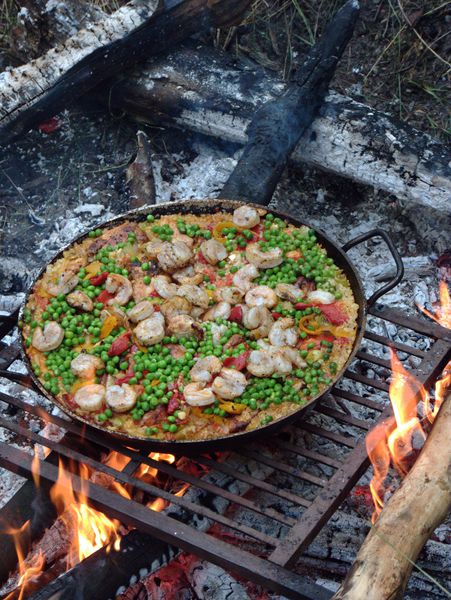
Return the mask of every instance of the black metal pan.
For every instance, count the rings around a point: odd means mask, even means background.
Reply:
[[[313,228],[316,233],[318,242],[324,246],[328,254],[346,275],[352,288],[355,300],[359,307],[358,314],[358,325],[352,351],[346,363],[330,385],[308,403],[293,413],[254,430],[201,441],[164,441],[132,436],[124,433],[110,431],[85,419],[74,413],[46,390],[34,373],[25,348],[25,341],[21,331],[21,348],[22,356],[34,383],[41,393],[59,407],[72,418],[96,430],[99,436],[103,436],[107,433],[119,439],[129,446],[180,454],[228,449],[236,445],[242,444],[261,436],[268,436],[296,421],[337,383],[351,362],[360,345],[365,328],[368,309],[384,294],[397,285],[402,278],[404,270],[401,258],[389,236],[382,229],[374,229],[348,242],[344,246],[340,247],[324,233]],[[396,266],[396,274],[390,281],[374,293],[370,298],[366,299],[360,275],[346,253],[351,248],[373,237],[381,237],[388,246]],[[144,221],[150,211],[156,216],[178,213],[211,214],[218,211],[231,212],[243,203],[238,201],[219,199],[194,200],[161,204],[149,208],[132,211],[103,223],[102,227],[117,225],[126,220]],[[54,256],[50,264],[59,259],[70,246],[85,239],[89,234],[85,233],[74,240]],[[19,316],[20,320],[35,282],[39,279],[47,267],[47,264],[39,273],[21,305]],[[294,217],[278,211],[271,212],[297,226],[306,225]]]

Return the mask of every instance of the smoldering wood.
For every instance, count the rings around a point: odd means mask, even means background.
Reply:
[[[69,104],[101,82],[120,72],[126,67],[141,61],[143,57],[163,52],[182,40],[194,34],[232,23],[242,15],[252,0],[231,0],[225,3],[220,0],[172,0],[161,7],[159,3],[150,0],[143,4],[138,4],[134,12],[120,11],[70,38],[59,48],[49,51],[44,58],[4,73],[0,77],[0,139],[4,143],[16,138],[34,126],[59,112]],[[56,55],[64,51],[63,61]],[[146,9],[141,17],[139,7]],[[136,14],[138,18],[137,23],[132,20]]]
[[[113,112],[126,112],[140,122],[172,126],[197,132],[242,145],[247,142],[246,130],[254,113],[263,103],[280,97],[285,88],[284,83],[260,67],[234,61],[230,55],[198,43],[188,43],[164,56],[150,59],[140,68],[112,81],[108,89],[96,90],[96,96]],[[315,120],[303,135],[291,156],[292,162],[310,165],[379,189],[394,195],[409,207],[421,207],[439,214],[451,215],[451,187],[450,152],[447,147],[421,132],[385,113],[378,111],[331,90],[327,95]]]
[[[358,0],[349,0],[336,14],[320,39],[311,49],[307,55],[294,80],[280,97],[264,104],[256,112],[246,130],[248,140],[243,153],[234,170],[221,191],[220,197],[256,202],[267,205],[270,201],[291,153],[304,132],[311,124],[325,96],[337,64],[352,35],[359,12]]]
[[[156,196],[154,175],[152,163],[152,154],[148,137],[143,131],[137,131],[137,151],[136,156],[132,163],[127,167],[126,176],[126,180],[130,193],[130,209],[135,209],[147,205],[155,204]]]
[[[449,444],[451,437],[451,395],[448,395],[442,405],[429,435],[417,461],[400,486],[387,503],[359,551],[353,565],[339,591],[333,596],[334,600],[378,600],[382,598],[401,599],[403,595],[414,564],[422,548],[434,530],[446,517],[451,505],[451,483],[450,479],[451,455]]]

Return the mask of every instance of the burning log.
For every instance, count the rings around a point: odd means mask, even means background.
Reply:
[[[4,143],[15,138],[63,109],[68,104],[106,79],[121,72],[127,66],[140,61],[144,55],[149,56],[166,50],[195,33],[233,23],[248,7],[250,0],[232,0],[226,3],[216,0],[178,0],[166,8],[161,9],[158,2],[150,0],[146,3],[138,2],[122,8],[93,26],[79,32],[65,41],[61,47],[54,48],[42,57],[11,71],[5,71],[0,77],[0,137]]]
[[[449,442],[451,438],[451,394],[442,405],[430,434],[414,466],[399,488],[389,500],[361,548],[352,567],[340,589],[334,596],[334,600],[360,600],[364,598],[369,600],[394,599],[402,597],[414,563],[423,546],[437,526],[445,519],[451,504],[451,484],[449,476],[451,461]]]

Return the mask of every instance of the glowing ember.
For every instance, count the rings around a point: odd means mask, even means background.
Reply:
[[[393,409],[394,417],[379,425],[369,432],[366,438],[366,444],[367,452],[373,468],[373,477],[370,484],[370,488],[375,508],[372,520],[376,520],[384,505],[385,481],[389,473],[390,465],[394,466],[401,476],[405,476],[411,465],[411,458],[414,454],[414,441],[416,446],[422,445],[426,437],[424,429],[426,421],[433,422],[443,401],[447,390],[451,384],[451,363],[450,361],[435,385],[435,391],[433,399],[417,379],[404,368],[395,352],[391,349],[391,359],[392,379],[389,390],[389,394]],[[440,307],[436,307],[433,314],[419,306],[424,313],[444,327],[451,328],[451,300],[446,284],[441,281],[440,286]],[[418,403],[420,399],[423,410],[423,421],[418,415]]]

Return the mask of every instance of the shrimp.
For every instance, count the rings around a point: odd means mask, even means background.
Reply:
[[[207,387],[206,388],[202,382],[195,382],[187,384],[184,388],[183,393],[186,403],[192,406],[207,406],[215,402],[216,398],[211,388]]]
[[[298,286],[291,284],[282,283],[278,283],[276,286],[275,291],[278,297],[284,300],[287,300],[293,302],[298,302],[304,295],[302,291]]]
[[[307,365],[306,361],[302,358],[298,350],[294,348],[290,347],[282,347],[281,351],[287,360],[288,360],[295,366],[300,369],[305,368]]]
[[[154,307],[152,303],[147,300],[143,300],[137,304],[127,312],[127,316],[133,323],[137,323],[151,316],[154,312]]]
[[[181,284],[189,284],[196,285],[200,284],[203,280],[204,274],[196,271],[193,265],[189,265],[181,269],[176,271],[172,273],[172,278],[176,281]]]
[[[91,298],[84,292],[79,290],[75,290],[67,295],[66,301],[71,307],[80,309],[86,312],[91,312],[94,308],[94,304]]]
[[[96,370],[104,368],[104,362],[98,356],[92,355],[85,353],[81,353],[73,359],[70,364],[70,367],[73,374],[83,379],[93,380],[96,374]]]
[[[191,369],[189,373],[192,380],[196,382],[201,382],[208,383],[211,379],[214,373],[219,373],[222,367],[221,361],[215,356],[211,355],[203,358],[198,359],[197,361]]]
[[[197,335],[199,332],[199,327],[194,319],[190,316],[186,314],[182,314],[180,315],[174,316],[168,319],[167,326],[167,331],[168,335],[173,335],[183,337],[193,335]]]
[[[220,302],[213,306],[205,313],[203,317],[204,321],[210,321],[214,320],[218,318],[228,319],[230,315],[231,311],[231,305],[226,302]]]
[[[163,275],[159,275],[152,278],[152,282],[156,292],[158,293],[158,295],[165,299],[169,299],[174,297],[177,293],[178,286],[176,284],[172,283],[170,277]]]
[[[111,293],[116,295],[108,301],[108,304],[118,304],[121,306],[125,305],[129,301],[132,296],[133,290],[132,285],[128,278],[122,275],[110,273],[106,281],[105,290]]]
[[[246,304],[250,307],[263,306],[270,308],[274,307],[277,303],[277,296],[273,289],[264,285],[260,285],[250,289],[246,294],[245,299]]]
[[[137,395],[134,389],[131,385],[125,383],[121,385],[111,385],[107,387],[105,397],[107,405],[116,413],[124,413],[130,411],[135,405],[137,401]]]
[[[321,304],[330,304],[335,302],[336,298],[332,293],[322,290],[315,290],[308,293],[307,300],[310,302],[317,302]]]
[[[161,268],[166,271],[171,272],[181,268],[185,266],[189,263],[193,256],[192,250],[189,247],[185,242],[178,240],[171,242],[164,242],[158,255],[158,262]]]
[[[175,297],[165,301],[161,306],[160,304],[160,310],[166,319],[169,319],[178,315],[190,314],[192,308],[192,304],[185,298],[179,296],[175,296]]]
[[[32,344],[34,348],[42,352],[52,351],[60,346],[64,338],[64,329],[55,321],[50,321],[45,326],[43,330],[40,326],[35,328],[32,338]]]
[[[208,308],[210,299],[208,295],[205,290],[197,286],[193,285],[186,284],[179,287],[177,295],[185,298],[193,304],[202,308]]]
[[[234,224],[239,227],[246,228],[252,228],[260,223],[260,217],[258,212],[255,208],[245,205],[239,207],[234,211],[232,219]]]
[[[274,372],[274,364],[273,359],[270,353],[263,350],[253,350],[250,354],[248,358],[247,365],[247,370],[253,375],[257,377],[267,377],[271,376]]]
[[[101,311],[100,318],[103,322],[108,316],[114,316],[117,320],[120,325],[124,327],[128,325],[127,316],[123,310],[117,306],[108,306]]]
[[[57,279],[53,281],[49,281],[45,286],[46,291],[52,296],[57,296],[61,294],[67,294],[73,290],[77,285],[79,281],[79,278],[74,271],[74,269],[72,269],[62,273]],[[76,270],[78,271],[78,267]]]
[[[191,249],[194,245],[194,239],[187,235],[183,234],[176,230],[173,235],[173,240],[176,240],[184,242]]]
[[[263,306],[251,307],[253,308],[243,307],[243,325],[248,329],[252,330],[251,336],[257,339],[267,337],[270,330],[273,325],[274,320],[269,310]]]
[[[143,345],[148,346],[159,343],[165,336],[165,329],[164,327],[165,323],[164,316],[160,313],[154,313],[152,316],[139,322],[134,330],[134,334],[137,340]]]
[[[275,349],[271,349],[270,354],[272,358],[274,370],[274,373],[276,373],[284,375],[288,375],[292,370],[292,362],[283,350]]]
[[[164,243],[164,241],[160,240],[153,240],[145,245],[144,249],[147,256],[152,259],[156,259],[158,255],[161,251]]]
[[[102,409],[106,391],[105,386],[98,384],[88,384],[76,390],[73,400],[82,410],[89,411],[97,411]]]
[[[243,292],[237,287],[231,286],[233,287],[227,287],[219,288],[216,292],[215,296],[218,301],[223,301],[227,302],[232,305],[238,304],[242,301],[243,297]]]
[[[200,250],[205,259],[212,265],[215,265],[226,258],[228,254],[223,244],[213,239],[203,241],[200,246]]]
[[[273,346],[295,346],[298,340],[298,333],[294,326],[295,324],[294,320],[290,317],[285,317],[277,320],[270,329],[268,337],[270,342]]]
[[[254,264],[248,264],[243,267],[237,271],[233,277],[233,284],[245,293],[252,287],[252,280],[258,276],[258,270]]]
[[[224,368],[220,371],[220,375],[214,379],[212,386],[213,392],[222,399],[231,400],[242,395],[248,384],[247,380],[244,374],[234,369]]]
[[[265,252],[260,247],[258,243],[253,243],[248,245],[247,245],[245,253],[247,261],[253,265],[261,269],[273,268],[279,265],[283,262],[283,253],[281,248],[272,248]]]
[[[211,328],[212,340],[215,345],[219,345],[222,337],[227,330],[228,329],[226,325],[219,325],[215,323],[211,323]]]

